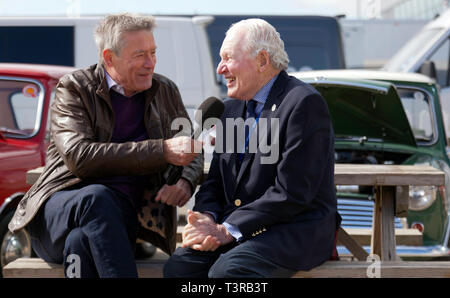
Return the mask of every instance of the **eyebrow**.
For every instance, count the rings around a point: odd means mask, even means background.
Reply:
[[[133,55],[136,54],[148,52],[145,50],[139,49],[135,51],[134,50]],[[154,47],[156,48],[150,50],[150,52],[156,51],[157,47]]]

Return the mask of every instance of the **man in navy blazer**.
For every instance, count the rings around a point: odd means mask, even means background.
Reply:
[[[216,147],[207,179],[202,185],[196,196],[194,211],[188,211],[188,223],[184,229],[182,247],[177,249],[164,266],[164,277],[290,277],[298,270],[308,270],[330,259],[334,248],[335,232],[338,224],[337,205],[334,184],[334,136],[327,105],[321,95],[312,87],[285,73],[289,60],[278,32],[266,21],[259,19],[247,19],[232,25],[228,31],[221,48],[221,61],[216,71],[226,77],[229,100],[225,100],[225,111],[217,128]],[[254,120],[245,129],[237,124],[241,118]],[[238,140],[240,135],[244,135],[244,142]]]

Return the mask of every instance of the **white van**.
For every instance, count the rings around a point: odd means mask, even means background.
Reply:
[[[9,62],[51,64],[74,66],[78,68],[83,68],[98,62],[98,53],[93,36],[93,30],[102,17],[81,17],[77,18],[55,17],[0,17],[0,62]],[[155,16],[157,26],[154,32],[157,47],[157,63],[155,71],[172,79],[178,86],[184,103],[190,113],[205,99],[211,96],[220,97],[220,89],[216,80],[215,71],[205,27],[215,19],[209,16],[183,17],[167,17]]]
[[[426,75],[436,80],[440,87],[440,97],[447,137],[450,138],[450,9],[447,9],[441,16],[427,24],[384,65],[383,70],[398,72],[418,72]]]

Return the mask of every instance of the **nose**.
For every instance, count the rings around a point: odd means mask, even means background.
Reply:
[[[221,75],[225,73],[225,63],[223,63],[223,60],[221,60],[218,65],[216,71],[219,75]]]
[[[146,57],[144,67],[150,68],[154,68],[156,63],[156,56],[150,55],[146,55]]]

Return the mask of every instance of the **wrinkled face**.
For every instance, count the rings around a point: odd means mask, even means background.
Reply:
[[[251,57],[244,47],[246,42],[245,39],[245,31],[239,29],[228,33],[224,40],[220,51],[221,61],[217,68],[217,73],[224,75],[227,81],[227,86],[228,90],[227,95],[232,98],[244,100],[252,99],[260,87],[258,77],[259,74],[257,65],[258,65],[256,57]]]
[[[120,53],[117,55],[112,51],[111,63],[115,73],[112,78],[124,88],[126,96],[128,96],[134,93],[143,91],[151,87],[152,83],[152,79],[156,62],[156,46],[153,34],[150,32],[144,30],[128,32],[123,34],[124,43]]]

